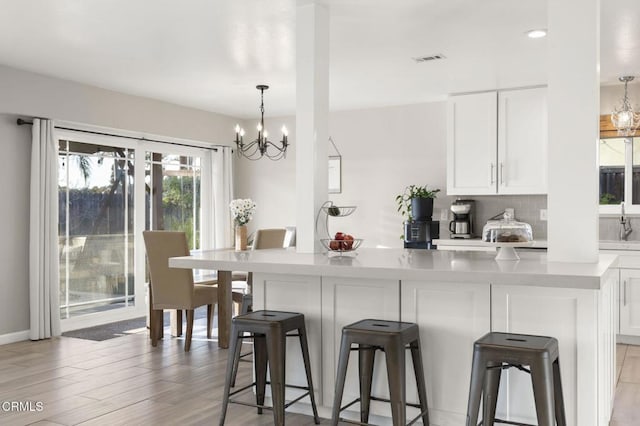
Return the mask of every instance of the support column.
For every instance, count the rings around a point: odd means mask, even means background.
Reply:
[[[597,143],[599,139],[600,33],[600,0],[548,0],[548,112],[549,116],[548,181],[548,259],[552,261],[569,262],[596,262],[598,254],[599,223],[598,210],[598,182]]]
[[[296,220],[297,232],[296,239],[297,251],[305,253],[319,252],[321,248],[315,226],[315,217],[322,204],[328,197],[328,159],[327,155],[329,106],[329,14],[327,6],[311,3],[298,5],[296,20],[296,115],[296,197],[297,203]]]

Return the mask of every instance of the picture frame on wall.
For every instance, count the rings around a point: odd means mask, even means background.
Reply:
[[[342,193],[341,182],[341,156],[329,156],[328,163],[328,192],[331,194]]]

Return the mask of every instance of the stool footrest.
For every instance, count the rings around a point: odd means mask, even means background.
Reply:
[[[307,391],[297,397],[284,405],[285,409],[307,396],[310,396],[310,391],[309,387],[294,385],[284,384],[285,388],[292,388]],[[265,409],[273,409],[273,407],[250,403],[233,399],[229,399],[229,403],[234,403],[242,405]],[[254,382],[241,388],[229,393],[229,398],[239,393],[247,390],[257,385],[258,383]],[[271,382],[270,381],[266,381],[265,384],[270,386]]]
[[[340,421],[363,426],[371,426],[372,424],[368,423],[364,423],[340,417],[339,418]],[[405,425],[409,426],[413,424],[423,417],[427,412],[429,410],[423,410],[414,418],[410,422]],[[343,411],[356,403],[361,402],[361,398],[356,398],[347,404],[343,406],[339,409],[339,413]],[[370,396],[369,399],[373,401],[384,402],[390,403],[391,401],[388,399],[374,396]],[[406,405],[411,407],[420,409],[421,407],[419,404],[406,402]],[[533,426],[531,425],[524,425],[527,426]]]
[[[535,425],[529,424],[517,422],[516,422],[505,420],[495,418],[494,423],[498,423],[511,425],[518,426],[537,426]]]

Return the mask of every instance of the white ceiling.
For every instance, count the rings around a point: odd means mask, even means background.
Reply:
[[[272,88],[265,93],[266,116],[292,114],[295,110],[295,0],[4,0],[0,17],[0,64],[123,92],[245,118],[258,116],[259,93],[255,84],[268,83]],[[541,84],[546,82],[546,39],[531,40],[524,35],[525,31],[546,26],[546,0],[323,0],[330,8],[331,24],[330,103],[333,110],[416,103],[440,99],[450,93]],[[602,1],[601,48],[601,83],[616,83],[619,75],[640,75],[640,0],[608,0]],[[445,60],[417,64],[410,58],[443,53]]]

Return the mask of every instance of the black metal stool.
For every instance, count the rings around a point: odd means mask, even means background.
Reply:
[[[521,423],[495,419],[496,406],[502,369],[514,367],[531,374],[537,417],[539,426],[561,426],[565,426],[566,422],[560,374],[558,340],[551,337],[492,332],[487,334],[475,342],[467,414],[467,426],[476,426],[481,396],[483,397],[483,426],[501,423],[515,425],[525,425]],[[522,366],[530,366],[529,370]]]
[[[332,424],[337,425],[339,420],[357,424],[368,424],[370,404],[370,400],[390,402],[391,406],[393,425],[397,426],[406,424],[406,405],[419,408],[422,412],[408,424],[412,424],[422,417],[424,426],[429,426],[427,403],[427,397],[419,336],[418,325],[411,323],[367,319],[345,326],[342,330],[342,335],[332,417]],[[352,344],[358,344],[359,360],[360,397],[341,407],[346,376],[348,360]],[[375,354],[376,350],[385,351],[390,400],[371,396],[371,392]],[[406,403],[406,382],[405,350],[408,346],[411,351],[420,404]],[[360,402],[361,422],[355,422],[339,417],[341,411],[358,402]]]
[[[224,425],[228,403],[237,403],[258,408],[258,413],[262,414],[263,409],[273,409],[274,424],[279,426],[284,425],[284,413],[286,408],[308,395],[311,401],[315,423],[319,425],[319,419],[313,389],[304,317],[301,313],[261,310],[237,316],[232,321],[232,329],[230,346],[220,424]],[[236,380],[234,366],[236,357],[230,354],[236,354],[243,338],[254,338],[254,364],[256,381],[230,393],[231,383]],[[286,337],[299,336],[308,387],[289,385],[285,385],[285,369]],[[256,385],[256,404],[252,404],[230,399],[233,395],[249,389]],[[307,391],[292,401],[285,404],[285,387],[291,387]],[[267,382],[271,384],[273,407],[264,407],[265,392]],[[266,381],[268,363],[270,374],[270,382]],[[286,334],[293,330],[297,330],[297,334]],[[244,332],[252,333],[252,336],[243,336]]]

